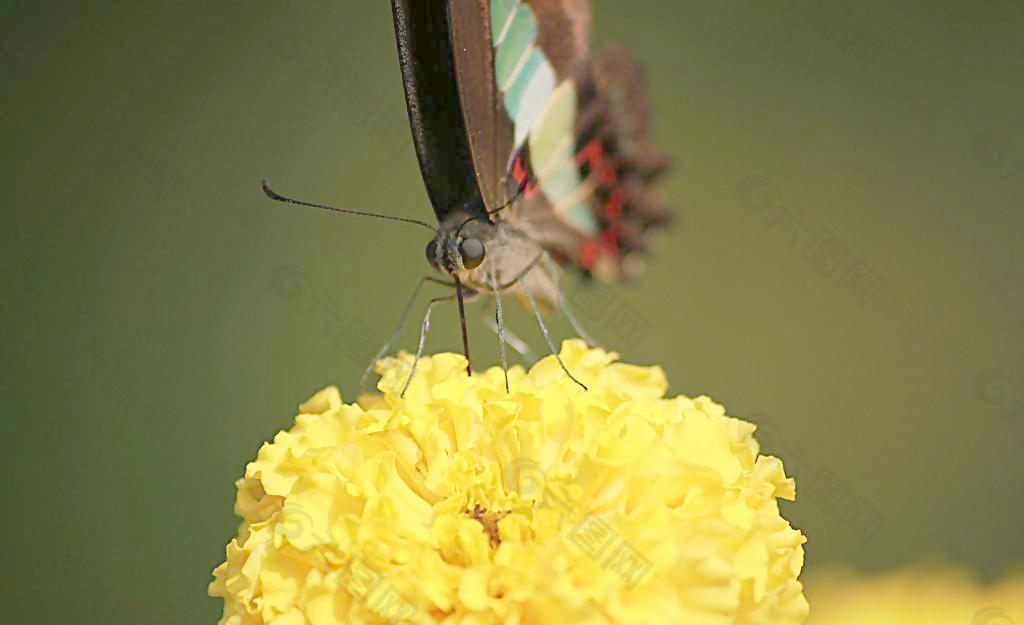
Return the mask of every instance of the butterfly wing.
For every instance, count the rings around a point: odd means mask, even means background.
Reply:
[[[649,130],[650,114],[643,77],[639,68],[621,46],[610,45],[594,53],[573,80],[576,96],[573,124],[574,163],[580,180],[579,185],[551,210],[557,215],[564,215],[563,206],[570,201],[585,205],[597,226],[596,231],[573,228],[570,236],[563,232],[548,231],[549,247],[562,261],[573,265],[585,273],[606,279],[635,277],[642,269],[641,254],[650,250],[654,233],[672,220],[672,213],[660,198],[655,183],[668,164],[667,160],[652,144]],[[541,202],[524,202],[522,220],[540,220],[547,210]],[[531,163],[525,175],[535,175],[543,186],[546,165],[531,154]]]
[[[451,211],[461,209],[480,210],[481,200],[458,90],[454,76],[454,60],[447,16],[449,0],[392,0],[392,5],[400,63],[414,144],[427,191],[439,222]]]
[[[449,3],[449,17],[457,78],[457,84],[478,186],[485,204],[490,211],[506,200],[508,161],[513,149],[514,126],[505,111],[494,73],[495,52],[491,37],[491,0],[462,0]]]
[[[636,264],[629,256],[648,247],[647,230],[666,221],[669,213],[653,197],[648,184],[663,167],[665,161],[649,146],[647,124],[648,113],[639,71],[620,47],[608,48],[592,56],[589,52],[589,8],[587,0],[450,0],[449,19],[456,74],[470,152],[484,203],[489,210],[501,209],[522,185],[526,187],[525,197],[496,215],[553,253],[559,260],[601,277],[628,275]]]

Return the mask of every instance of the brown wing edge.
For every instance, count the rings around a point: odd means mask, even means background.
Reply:
[[[505,111],[502,97],[495,84],[493,36],[491,32],[490,0],[463,0],[449,3],[449,19],[460,97],[479,188],[489,211],[501,207],[515,194],[518,185],[510,174],[509,163],[513,161],[514,132],[513,123]],[[589,0],[526,0],[534,12],[539,28],[537,44],[546,54],[560,80],[571,78],[585,65],[589,48],[591,19]]]
[[[514,143],[514,132],[512,122],[506,114],[500,94],[495,84],[494,67],[494,51],[490,26],[490,0],[464,0],[450,3],[448,14],[459,94],[478,184],[487,210],[495,210],[507,200],[507,166]]]
[[[538,45],[545,53],[560,79],[574,76],[586,61],[590,50],[591,14],[589,0],[531,0],[529,4],[538,21]]]

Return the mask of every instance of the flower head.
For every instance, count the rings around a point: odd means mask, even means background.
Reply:
[[[590,388],[586,392],[564,375],[553,357],[527,370],[510,369],[511,393],[506,393],[501,369],[466,376],[463,356],[445,353],[423,359],[404,399],[399,396],[412,362],[406,354],[380,363],[380,394],[346,405],[335,387],[326,388],[302,405],[293,427],[262,447],[239,481],[236,512],[244,519],[209,590],[225,600],[223,624],[327,625],[336,623],[679,624],[794,624],[803,622],[808,609],[797,577],[802,567],[804,537],[779,514],[777,499],[793,499],[795,487],[776,458],[759,455],[751,424],[726,416],[723,408],[706,397],[665,399],[667,383],[661,368],[615,363],[616,355],[567,340],[560,354],[567,367]]]

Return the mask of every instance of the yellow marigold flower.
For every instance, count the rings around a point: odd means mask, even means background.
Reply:
[[[992,586],[981,586],[964,572],[946,568],[913,567],[902,571],[863,577],[848,573],[831,572],[813,580],[808,591],[814,607],[807,625],[906,625],[918,623],[939,625],[1024,625],[1024,573]]]
[[[238,483],[236,511],[244,520],[211,584],[209,594],[225,598],[223,625],[303,625],[415,623],[538,625],[587,624],[785,625],[802,623],[809,609],[797,577],[802,567],[804,537],[779,514],[777,499],[793,499],[794,487],[777,458],[759,455],[751,424],[726,416],[723,408],[706,397],[666,399],[667,382],[661,369],[616,363],[616,355],[567,340],[560,357],[589,388],[586,392],[567,378],[553,358],[510,370],[511,394],[506,394],[502,370],[496,368],[468,377],[462,355],[442,354],[422,359],[405,398],[399,396],[412,361],[404,354],[380,363],[379,395],[346,405],[335,387],[326,388],[302,405],[294,426],[263,446]]]

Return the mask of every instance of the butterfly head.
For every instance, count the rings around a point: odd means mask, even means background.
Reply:
[[[436,235],[426,246],[427,261],[438,271],[449,276],[465,279],[466,274],[480,268],[486,260],[488,243],[493,239],[494,225],[484,219],[474,218],[465,213],[455,213],[444,220]]]

